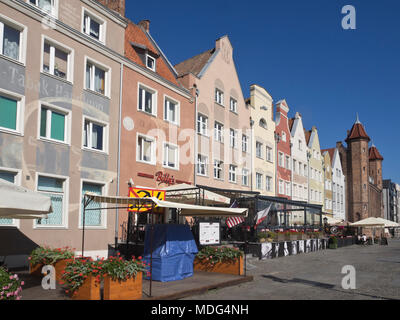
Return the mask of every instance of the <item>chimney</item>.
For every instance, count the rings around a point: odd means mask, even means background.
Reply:
[[[148,34],[149,32],[150,24],[150,20],[143,20],[139,22],[138,25],[144,29]]]
[[[115,11],[122,16],[125,17],[125,0],[98,0],[100,3],[112,10]]]

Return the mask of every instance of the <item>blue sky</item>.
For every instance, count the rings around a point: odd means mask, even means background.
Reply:
[[[151,21],[150,32],[171,62],[175,64],[213,47],[218,37],[228,34],[234,48],[234,58],[244,95],[248,98],[250,85],[256,83],[266,88],[276,101],[285,98],[291,109],[291,117],[297,111],[302,114],[305,127],[309,130],[314,124],[319,129],[321,148],[334,147],[337,141],[343,140],[355,121],[357,112],[369,135],[385,159],[383,166],[384,179],[390,178],[400,184],[400,171],[397,167],[397,161],[400,157],[397,138],[398,120],[400,116],[398,97],[400,82],[400,2],[393,0],[368,1],[354,0],[343,1],[339,0],[249,0],[245,1],[209,0],[195,1],[173,0],[166,1],[156,0],[145,2],[127,0],[127,16],[136,23],[145,18]],[[344,16],[341,12],[344,5],[353,5],[356,10],[356,30],[343,30],[341,23]]]

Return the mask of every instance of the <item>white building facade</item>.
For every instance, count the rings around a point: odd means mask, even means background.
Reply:
[[[332,160],[332,201],[333,217],[337,219],[347,220],[346,215],[346,192],[345,188],[346,188],[345,176],[343,173],[341,162],[338,149],[336,147],[334,153]]]

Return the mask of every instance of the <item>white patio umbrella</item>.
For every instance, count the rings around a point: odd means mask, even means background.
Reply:
[[[323,221],[326,217],[327,219],[327,223],[331,225],[335,225],[342,222],[342,220],[328,216],[327,215],[323,215],[322,217]]]
[[[382,222],[386,228],[389,228],[400,227],[400,224],[397,223],[386,219],[380,218],[375,218],[378,220]]]
[[[49,213],[53,212],[50,197],[44,195],[16,185],[0,178],[0,218],[13,219],[46,219]]]
[[[370,217],[350,224],[350,226],[359,227],[384,227],[384,222],[381,221],[374,217]]]

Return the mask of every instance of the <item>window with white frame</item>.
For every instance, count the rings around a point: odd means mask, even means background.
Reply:
[[[257,141],[256,144],[256,157],[261,158],[263,158],[262,149],[263,151],[263,144]]]
[[[40,116],[40,137],[51,140],[68,143],[68,125],[69,113],[65,111],[61,111],[58,109],[54,109],[45,105],[41,105]]]
[[[256,173],[256,189],[261,190],[263,189],[262,181],[263,179],[263,175],[259,173]]]
[[[271,148],[267,146],[266,149],[266,160],[270,162],[273,162],[273,155],[272,148]]]
[[[173,169],[178,169],[179,167],[179,151],[178,146],[167,143],[164,143],[164,156],[163,165],[166,167]]]
[[[215,141],[221,142],[222,144],[223,140],[223,125],[221,123],[217,122],[215,122],[214,129],[214,135]]]
[[[279,194],[282,194],[283,196],[284,192],[284,182],[281,180],[279,180]]]
[[[157,93],[156,91],[146,87],[142,85],[139,85],[138,91],[138,110],[145,112],[152,115],[157,115]]]
[[[286,187],[286,194],[287,196],[291,196],[291,189],[290,182],[287,182],[285,183]]]
[[[224,103],[224,95],[223,91],[219,90],[220,89],[215,89],[215,102],[216,102],[221,105],[225,104]]]
[[[207,175],[207,171],[208,157],[204,156],[199,154],[197,160],[197,174],[202,176],[206,176]]]
[[[244,168],[242,170],[242,185],[245,186],[249,186],[249,170]]]
[[[139,134],[137,138],[137,161],[146,162],[144,163],[154,164],[155,162],[155,140],[153,137],[149,137],[142,135]]]
[[[230,100],[230,111],[237,113],[237,100],[231,97]]]
[[[23,118],[23,103],[24,99],[10,94],[5,94],[0,91],[0,129],[11,132],[22,133],[23,126],[21,122]]]
[[[230,129],[230,146],[231,148],[235,148],[237,145],[237,134],[236,130],[232,129]]]
[[[214,160],[214,178],[216,179],[223,180],[223,162],[219,160]]]
[[[85,10],[84,9],[83,20],[83,33],[84,33],[92,38],[101,42],[105,42],[105,21],[98,17],[92,14]]]
[[[282,131],[282,141],[284,142],[288,141],[286,139],[286,133]]]
[[[11,183],[17,183],[17,172],[12,172],[0,169],[0,181],[1,179]],[[14,226],[14,219],[2,218],[0,218],[0,226]]]
[[[100,227],[104,226],[105,221],[103,221],[103,216],[101,208],[101,204],[93,201],[85,208],[90,210],[85,210],[85,217],[83,217],[84,202],[84,194],[87,192],[93,193],[97,195],[103,195],[105,186],[102,184],[94,183],[84,181],[86,182],[82,182],[81,210],[81,226],[83,226],[83,218],[85,223],[85,227]]]
[[[300,140],[298,140],[298,148],[301,152],[302,150],[302,141]]]
[[[208,134],[208,117],[199,113],[197,117],[197,133],[207,136]]]
[[[286,156],[286,169],[290,170],[291,168],[290,157],[288,156]]]
[[[249,139],[246,135],[242,135],[242,152],[248,152],[248,139]]]
[[[266,176],[266,191],[270,191],[268,192],[272,191],[272,177],[270,176]]]
[[[297,161],[294,159],[293,160],[293,171],[296,173],[298,173]]]
[[[58,0],[29,0],[29,3],[37,7],[44,12],[52,15],[57,16],[57,10]]]
[[[86,89],[90,90],[103,95],[108,95],[108,77],[109,71],[102,67],[88,60],[87,59],[86,66],[86,82],[85,80]]]
[[[278,157],[278,162],[279,166],[283,168],[284,166],[284,157],[283,153],[279,152]]]
[[[2,55],[17,61],[22,62],[22,51],[24,38],[23,35],[25,30],[23,27],[13,23],[0,17],[0,55]]]
[[[308,167],[305,163],[304,168],[304,176],[307,177],[308,177]]]
[[[230,165],[229,168],[229,182],[231,182],[236,183],[237,179],[237,178],[236,174],[237,176],[236,170],[237,172],[237,166],[233,165]]]
[[[88,149],[100,151],[107,152],[108,127],[105,123],[98,122],[88,118],[84,118],[84,124],[83,135],[84,133],[83,147]]]
[[[43,63],[42,68],[43,72],[45,72],[65,80],[72,81],[71,73],[70,70],[72,70],[71,61],[71,50],[67,49],[55,44],[48,40],[44,40],[43,51]]]
[[[156,59],[153,57],[147,54],[146,55],[146,67],[151,70],[155,72],[156,70]]]
[[[171,99],[166,97],[165,99],[164,106],[164,120],[174,124],[179,124],[180,118],[180,112],[179,103]]]
[[[66,200],[65,196],[66,190],[66,180],[64,179],[45,176],[39,175],[37,183],[37,191],[46,195],[50,197],[53,211],[46,219],[40,219],[36,220],[36,226],[43,226],[60,227],[64,226],[65,222],[65,204]]]

